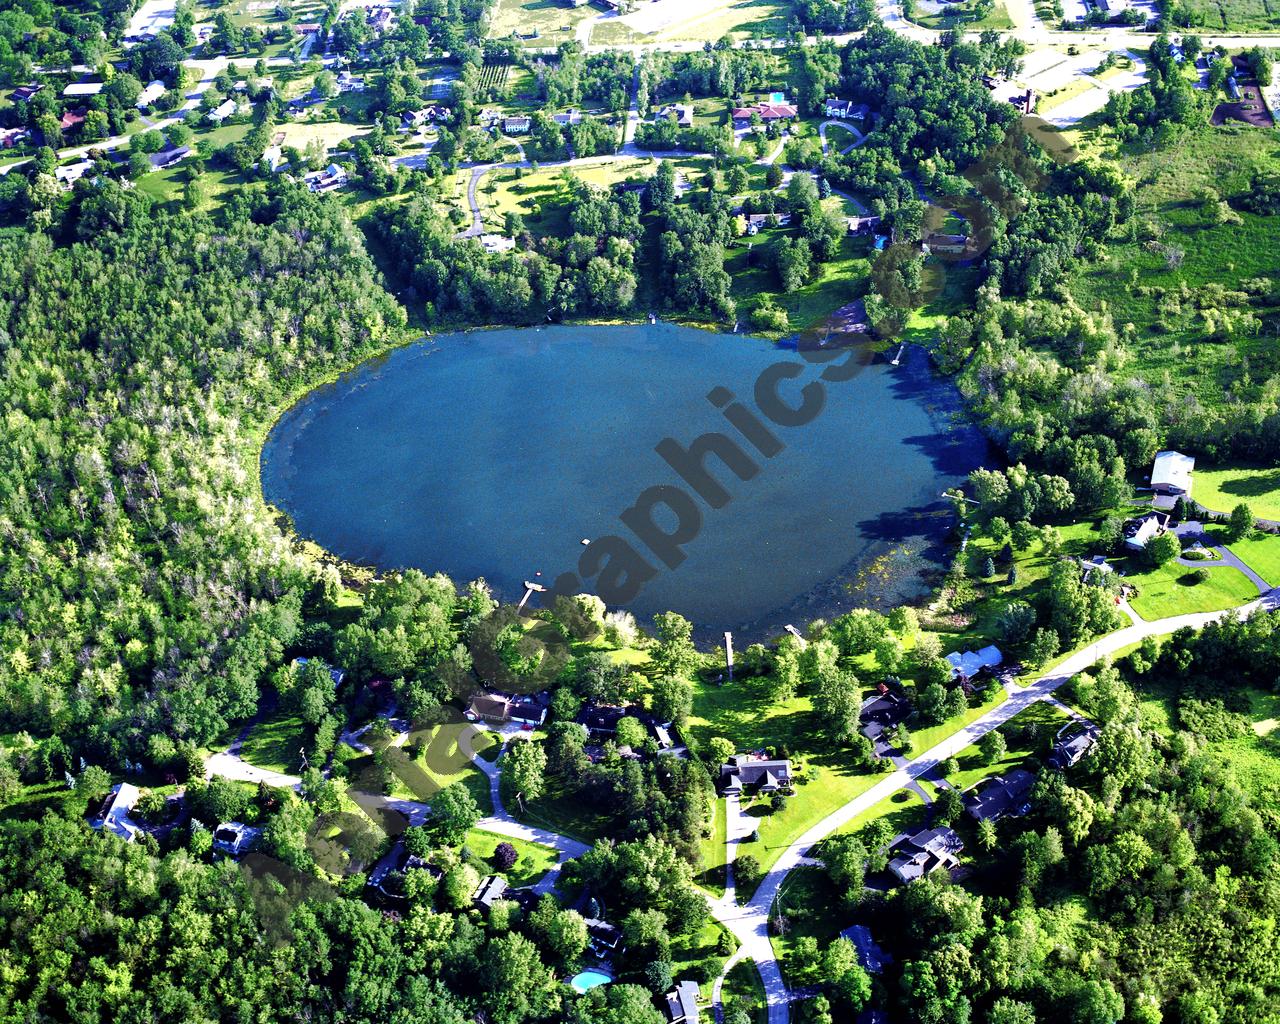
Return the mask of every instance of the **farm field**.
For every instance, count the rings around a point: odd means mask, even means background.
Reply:
[[[499,0],[493,12],[489,33],[492,39],[503,39],[515,35],[526,45],[555,46],[574,37],[576,26],[582,22],[598,17],[602,10],[589,4],[578,8],[570,7],[558,0]]]
[[[1280,6],[1272,0],[1185,0],[1184,8],[1196,19],[1197,28],[1211,32],[1225,30],[1258,32],[1280,30]]]
[[[726,36],[737,39],[770,38],[784,34],[790,8],[786,3],[773,0],[655,0],[629,16],[601,18],[592,28],[592,43],[603,45],[620,45],[644,42],[669,42],[687,40],[715,41]]]

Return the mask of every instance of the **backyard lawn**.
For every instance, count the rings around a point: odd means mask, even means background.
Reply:
[[[694,879],[716,897],[723,895],[725,882],[726,842],[726,804],[722,798],[715,801],[712,816],[712,835],[700,842],[703,865],[703,871]]]
[[[1280,468],[1232,465],[1209,469],[1197,467],[1194,477],[1194,499],[1205,507],[1216,512],[1228,513],[1241,502],[1247,503],[1256,517],[1280,522]]]
[[[1260,576],[1271,586],[1280,586],[1280,538],[1274,535],[1258,533],[1248,538],[1227,545],[1228,549]],[[1221,527],[1209,526],[1208,531],[1210,535],[1226,533]]]

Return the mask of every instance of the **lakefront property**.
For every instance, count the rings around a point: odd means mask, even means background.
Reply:
[[[1277,10],[1243,0],[1109,3],[478,0],[468,3],[84,1],[9,5],[0,23],[0,1016],[17,1021],[573,1024],[1250,1024],[1280,1020],[1277,874],[1280,554],[1280,150],[1275,139]]]

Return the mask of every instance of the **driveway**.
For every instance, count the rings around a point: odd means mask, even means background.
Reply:
[[[1203,524],[1197,520],[1187,520],[1174,527],[1174,532],[1184,544],[1198,542],[1205,548],[1218,554],[1218,559],[1209,561],[1189,559],[1182,557],[1177,558],[1178,564],[1196,568],[1204,568],[1216,566],[1231,566],[1242,572],[1255,586],[1260,594],[1266,594],[1272,590],[1271,586],[1240,558],[1226,547],[1218,544],[1204,532]]]

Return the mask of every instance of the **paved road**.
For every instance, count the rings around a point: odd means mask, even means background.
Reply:
[[[815,844],[903,788],[907,787],[990,732],[1039,701],[1051,699],[1053,692],[1074,676],[1094,665],[1097,661],[1148,636],[1163,636],[1185,627],[1199,628],[1230,615],[1243,618],[1258,610],[1274,610],[1280,602],[1280,592],[1271,591],[1256,600],[1226,612],[1186,614],[1149,622],[1139,621],[1106,636],[1073,655],[1027,687],[1013,690],[1007,700],[888,776],[814,825],[785,849],[747,904],[738,906],[727,899],[712,902],[713,913],[739,940],[742,953],[754,961],[767,991],[769,1024],[788,1024],[790,998],[769,940],[768,917],[779,891],[791,871],[804,864]]]

